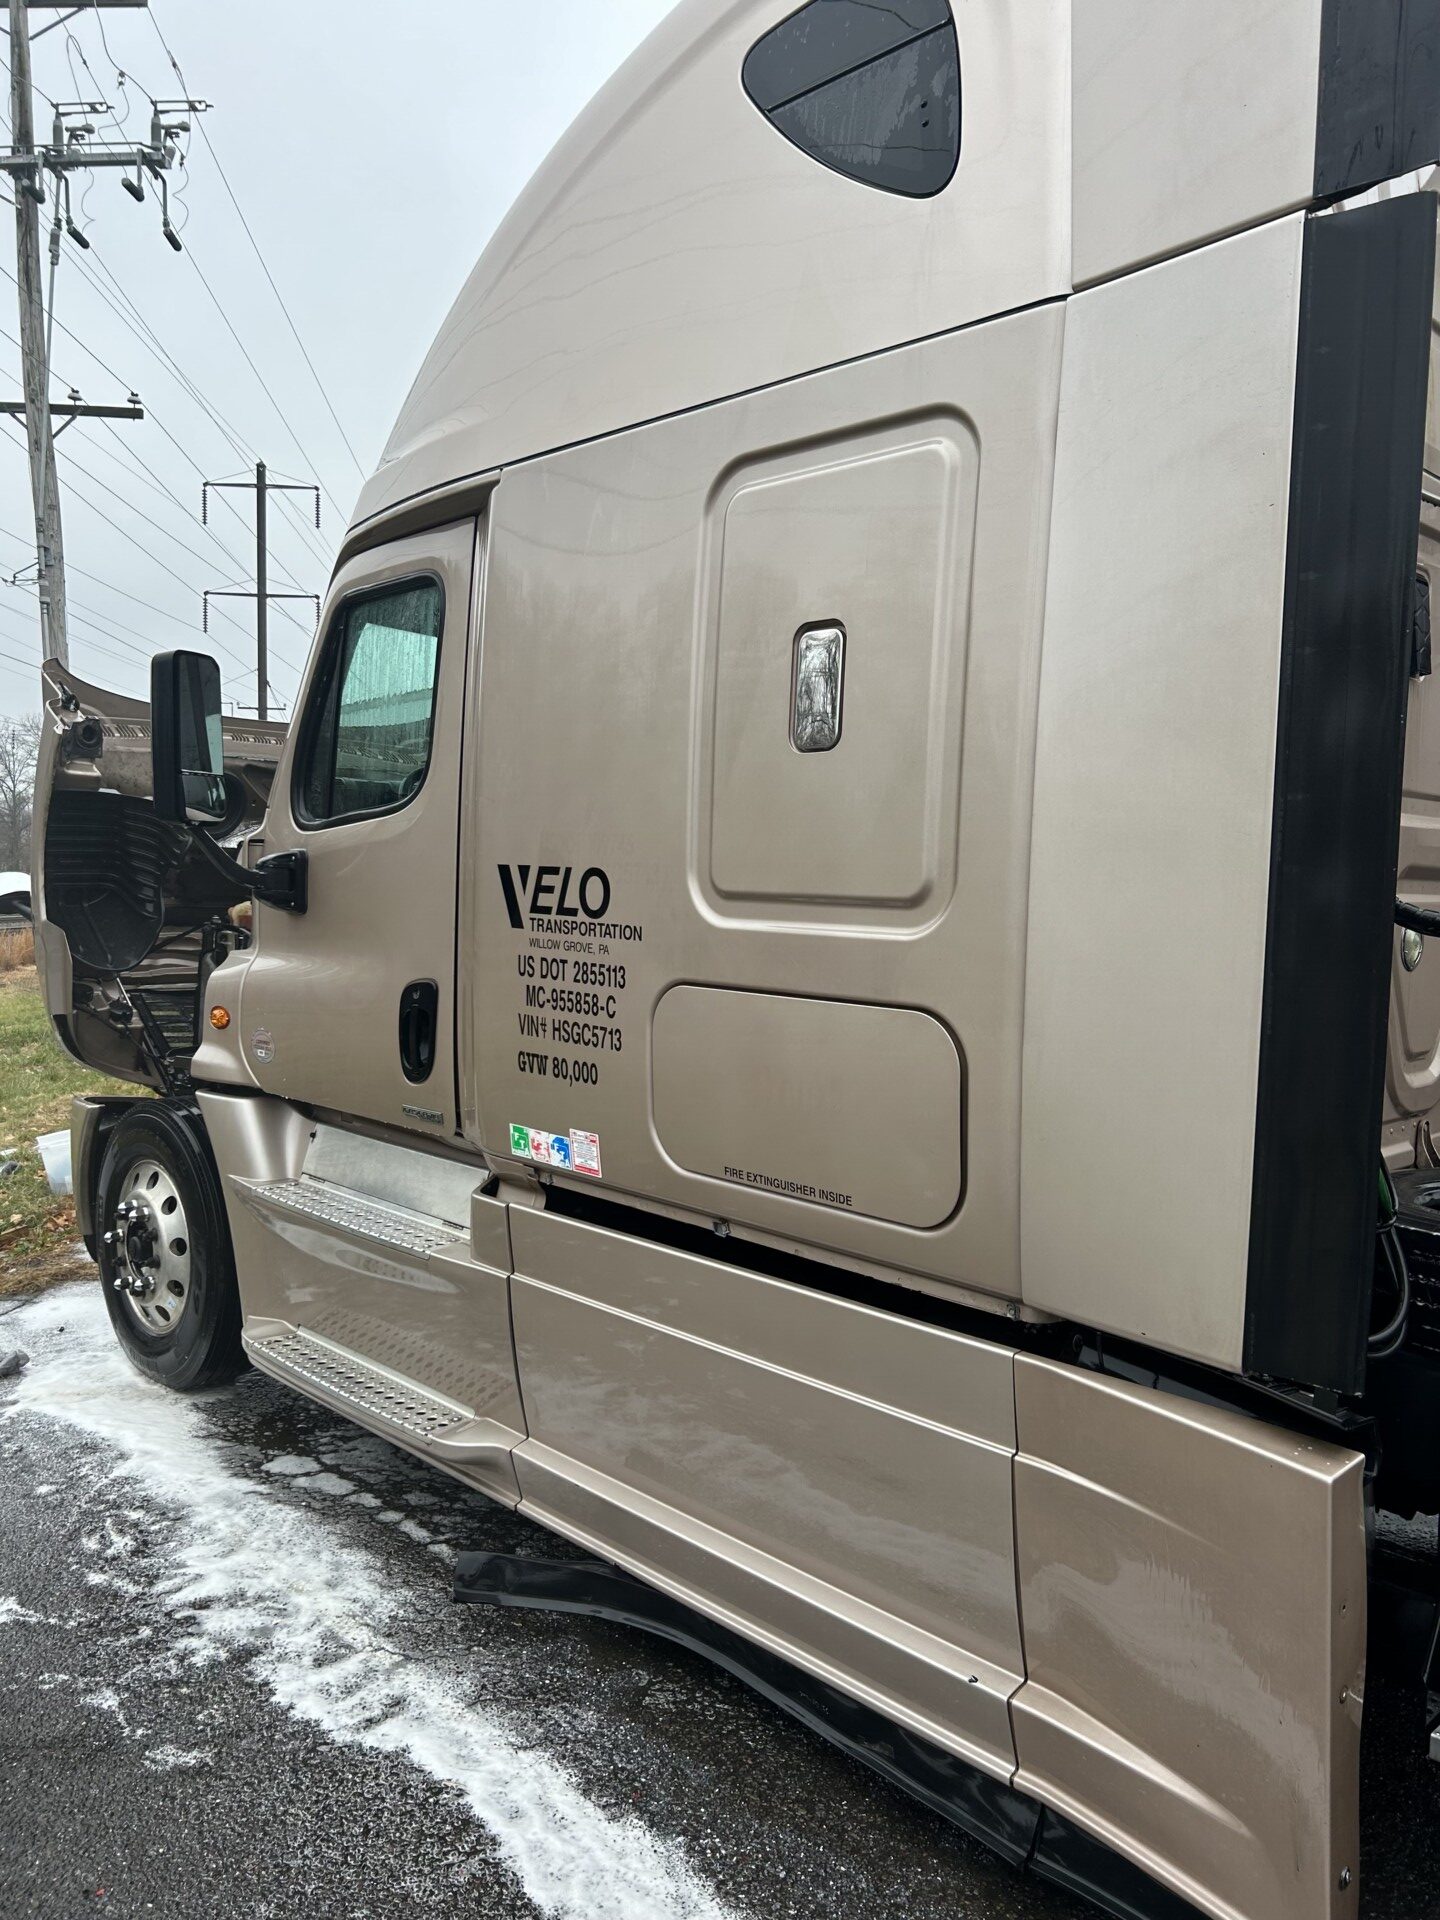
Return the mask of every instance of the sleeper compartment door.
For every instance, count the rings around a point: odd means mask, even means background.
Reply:
[[[302,850],[308,857],[309,908],[303,916],[258,906],[256,945],[240,991],[240,1049],[252,1080],[268,1093],[434,1137],[448,1136],[455,1126],[454,975],[458,788],[477,524],[469,519],[362,554],[338,573],[287,757],[277,776],[265,830],[265,854]]]

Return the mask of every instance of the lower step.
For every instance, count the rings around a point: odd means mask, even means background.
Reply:
[[[286,1329],[258,1336],[246,1335],[246,1347],[256,1364],[342,1405],[368,1424],[380,1424],[426,1443],[461,1440],[466,1429],[479,1425],[467,1409],[302,1329]]]

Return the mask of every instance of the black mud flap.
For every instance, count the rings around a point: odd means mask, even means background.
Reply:
[[[674,1642],[722,1667],[814,1732],[1009,1861],[1088,1899],[1115,1920],[1199,1920],[1198,1911],[1061,1816],[792,1664],[607,1561],[583,1559],[553,1560],[483,1552],[458,1556],[452,1595],[456,1602],[577,1614],[643,1630]]]

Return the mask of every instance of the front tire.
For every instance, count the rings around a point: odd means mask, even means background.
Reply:
[[[140,1372],[175,1391],[194,1392],[232,1379],[246,1364],[240,1338],[241,1312],[233,1255],[218,1176],[198,1116],[159,1100],[130,1107],[111,1131],[99,1173],[95,1209],[100,1274],[108,1312],[120,1345]]]

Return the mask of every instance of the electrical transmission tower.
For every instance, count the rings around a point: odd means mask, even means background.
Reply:
[[[71,216],[69,175],[78,169],[121,168],[123,185],[136,201],[144,201],[146,178],[159,185],[163,235],[177,252],[182,244],[169,218],[167,173],[180,156],[179,136],[190,131],[185,113],[204,111],[204,101],[153,101],[149,143],[130,145],[95,140],[92,116],[110,111],[101,100],[55,105],[50,143],[35,144],[28,12],[35,8],[61,12],[63,18],[37,30],[36,39],[80,10],[146,7],[143,0],[8,0],[10,42],[12,146],[0,165],[14,180],[20,344],[22,352],[23,400],[0,404],[0,411],[25,415],[36,528],[37,578],[44,655],[68,664],[64,560],[53,420],[90,417],[140,419],[144,411],[133,392],[124,406],[91,406],[74,393],[66,403],[50,404],[49,390],[55,278],[63,233],[84,250],[89,244]],[[42,290],[40,212],[47,198],[47,175],[54,207],[49,242],[49,299]]]
[[[267,522],[267,496],[273,492],[307,492],[314,495],[315,528],[320,526],[320,489],[313,484],[272,481],[263,462],[257,462],[254,480],[203,481],[202,486],[202,524],[208,525],[208,491],[231,488],[256,493],[255,534],[256,542],[255,587],[251,589],[210,589],[203,596],[203,630],[208,633],[209,599],[224,597],[252,599],[256,602],[257,716],[262,723],[269,718],[268,649],[268,609],[270,600],[306,599],[313,602],[318,623],[320,600],[314,593],[272,591],[268,583]]]

